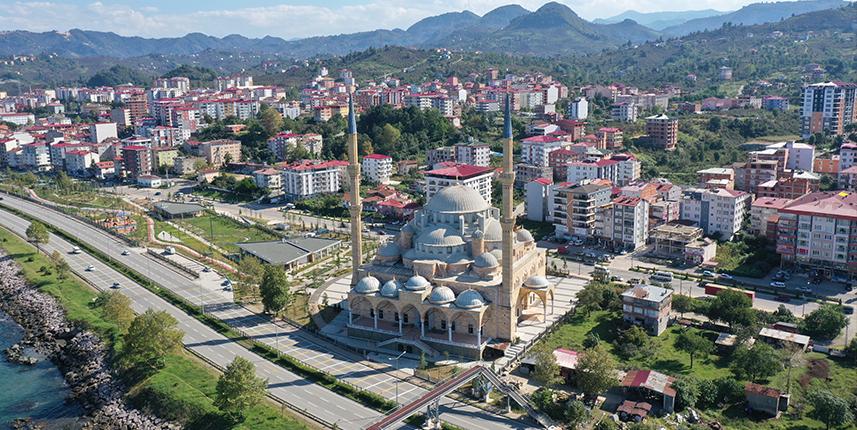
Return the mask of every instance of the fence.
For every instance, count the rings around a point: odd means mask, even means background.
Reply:
[[[147,248],[147,253],[160,260],[192,277],[192,278],[197,279],[200,277],[199,273],[190,268],[170,259],[158,252],[150,248]]]

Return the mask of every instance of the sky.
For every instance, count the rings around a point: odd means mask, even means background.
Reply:
[[[230,34],[239,34],[250,37],[276,36],[288,39],[366,31],[377,29],[405,28],[425,17],[453,11],[469,10],[480,15],[502,5],[517,3],[530,10],[535,10],[548,0],[371,0],[149,0],[0,0],[0,30],[65,31],[73,28],[114,32],[123,36],[164,37],[181,36],[193,31],[220,37]],[[560,0],[585,19],[606,18],[631,9],[643,12],[711,9],[734,10],[755,0]]]

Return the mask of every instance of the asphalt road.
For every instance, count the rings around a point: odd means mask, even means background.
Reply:
[[[113,269],[88,253],[71,254],[74,245],[51,233],[49,243],[40,246],[48,253],[58,251],[66,260],[74,272],[100,290],[110,290],[113,283],[120,283],[119,291],[131,299],[134,312],[141,313],[148,309],[164,310],[176,319],[181,330],[185,333],[183,341],[186,348],[224,369],[236,356],[244,357],[255,364],[258,376],[268,379],[268,389],[271,394],[298,409],[306,409],[323,420],[331,423],[338,422],[341,428],[359,429],[380,415],[377,412],[319,386],[309,383],[301,377],[280,367],[236,344]],[[24,235],[30,222],[5,211],[0,211],[0,224],[20,235]],[[95,270],[85,271],[87,265],[92,265]]]
[[[25,200],[5,195],[0,204],[13,207],[77,237],[107,255],[193,303],[206,303],[206,312],[222,318],[231,325],[237,326],[257,340],[278,348],[286,353],[362,388],[376,392],[390,399],[394,399],[397,379],[386,372],[356,362],[352,355],[337,352],[322,342],[299,330],[285,330],[237,305],[224,302],[222,292],[192,281],[182,274],[137,250],[126,256],[121,256],[127,245],[103,231],[66,215]],[[379,414],[323,388],[302,380],[301,388],[289,390],[281,398],[293,405],[344,427],[351,423],[366,425],[366,417]],[[460,427],[470,429],[512,429],[533,428],[529,422],[507,419],[445,398],[442,403],[442,419]],[[402,402],[418,397],[426,391],[407,382],[398,382],[398,390]],[[193,319],[162,300],[161,310],[168,307],[195,322]],[[221,344],[225,339],[210,330],[219,340],[197,339]],[[242,346],[232,344],[231,347],[249,354]],[[293,380],[291,385],[271,384],[278,388],[295,385]],[[314,391],[312,396],[305,390],[311,387]],[[288,372],[293,379],[298,376]],[[3,212],[4,218],[11,215]],[[70,244],[65,252],[72,248]]]

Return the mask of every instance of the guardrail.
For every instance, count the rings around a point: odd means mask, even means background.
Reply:
[[[152,256],[185,273],[195,279],[197,279],[200,277],[199,273],[190,268],[183,265],[170,259],[158,252],[150,248],[147,248],[147,253]]]

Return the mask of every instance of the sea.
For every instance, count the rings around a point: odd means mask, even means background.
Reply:
[[[24,330],[6,314],[0,311],[0,429],[9,429],[12,421],[17,418],[30,418],[47,429],[76,429],[80,427],[78,421],[83,412],[80,407],[66,400],[70,391],[60,371],[50,360],[42,359],[34,366],[15,364],[7,361],[2,351],[21,340],[24,334]]]

